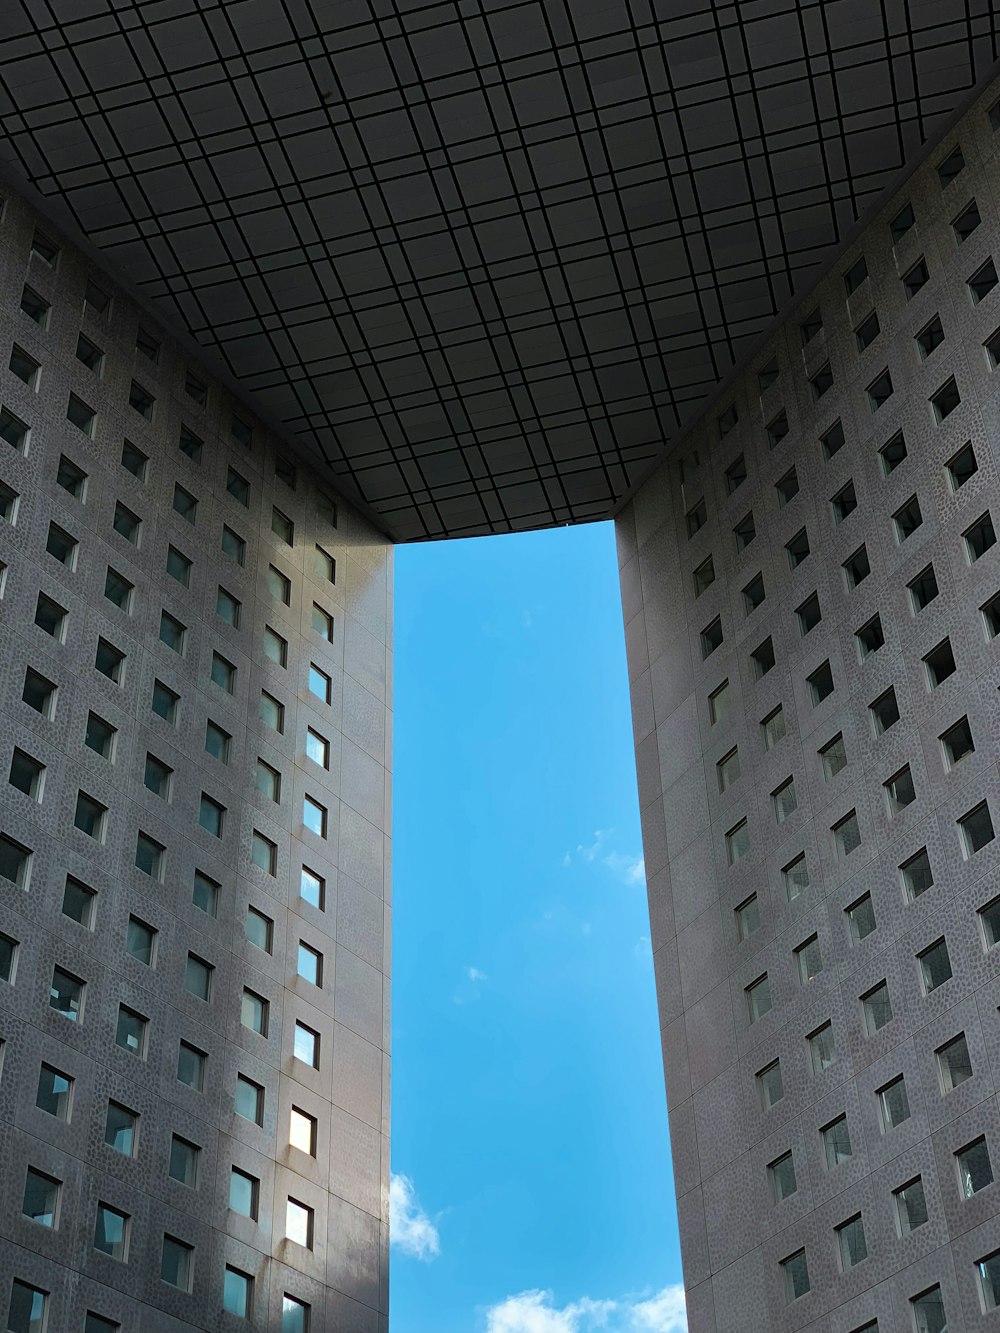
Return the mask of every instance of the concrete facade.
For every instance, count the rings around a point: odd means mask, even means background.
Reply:
[[[387,1325],[392,551],[388,541],[335,496],[169,337],[14,194],[0,217],[0,295],[4,335],[0,435],[0,619],[4,664],[0,695],[0,1161],[0,1322],[15,1333],[109,1333],[113,1330],[384,1331]]]
[[[1000,121],[994,84],[877,215],[620,514],[617,521],[638,775],[684,1272],[692,1333],[809,1329],[922,1333],[1000,1327],[1000,1287],[980,1264],[1000,1248],[1000,964],[993,906],[1000,893],[998,730],[1000,548],[993,535],[1000,518],[1000,290]]]

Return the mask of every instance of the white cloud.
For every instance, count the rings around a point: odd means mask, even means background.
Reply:
[[[440,1253],[440,1240],[438,1230],[417,1199],[412,1180],[405,1175],[393,1173],[390,1180],[390,1243],[410,1256],[426,1262],[430,1261]]]
[[[608,841],[615,829],[599,829],[594,832],[592,843],[578,845],[573,856],[567,851],[561,860],[564,867],[570,866],[575,859],[590,864],[600,864],[607,868],[618,878],[628,885],[641,885],[645,883],[644,858],[621,853],[608,845]]]
[[[482,982],[488,979],[487,974],[475,966],[470,966],[466,968],[466,973],[469,980],[473,982]]]
[[[486,1310],[486,1333],[595,1333],[598,1329],[611,1333],[687,1333],[687,1323],[683,1289],[679,1284],[664,1288],[653,1296],[645,1299],[599,1300],[584,1298],[560,1307],[555,1304],[552,1292],[539,1290],[527,1291],[507,1298]]]

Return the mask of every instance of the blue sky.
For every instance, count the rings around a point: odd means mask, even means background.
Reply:
[[[392,1333],[675,1333],[683,1328],[680,1270],[645,895],[613,527],[603,524],[515,536],[399,547],[396,551],[394,861]]]

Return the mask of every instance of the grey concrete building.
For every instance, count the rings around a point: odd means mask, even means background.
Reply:
[[[445,3],[12,0],[0,16],[1,225],[0,618],[7,667],[0,690],[0,1313],[11,1333],[260,1329],[260,1333],[387,1333],[392,543],[617,518],[643,824],[686,1284],[694,1333],[801,1328],[938,1333],[1000,1321],[997,1053],[996,684],[997,273],[998,17],[986,0],[902,4],[602,0],[461,0]]]

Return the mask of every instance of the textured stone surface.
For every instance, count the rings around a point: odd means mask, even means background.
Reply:
[[[1000,524],[1000,381],[984,346],[1000,325],[1000,287],[974,303],[966,282],[991,256],[1000,263],[1000,142],[987,114],[1000,92],[995,84],[899,192],[618,518],[643,825],[655,865],[649,894],[691,1333],[810,1329],[850,1333],[877,1318],[880,1330],[913,1330],[912,1298],[939,1283],[951,1330],[986,1326],[975,1261],[1000,1248],[1000,1183],[964,1199],[954,1153],[983,1134],[999,1178],[1000,950],[988,949],[978,910],[1000,892],[1000,837],[966,856],[957,820],[985,799],[999,834],[1000,638],[991,639],[979,607],[1000,590],[1000,544],[971,563],[963,535],[985,512]],[[898,1231],[894,1190],[921,1176],[929,1221],[905,1236]],[[936,1053],[959,1032],[966,1036],[973,1077],[945,1093]],[[844,1273],[835,1227],[861,1212],[869,1257]],[[885,1132],[877,1093],[903,1074],[911,1115]],[[953,975],[928,994],[917,955],[943,937]],[[905,893],[900,866],[926,848],[935,883],[914,901]],[[780,1262],[804,1245],[812,1289],[788,1302]],[[846,1114],[853,1156],[828,1170],[821,1131]],[[965,716],[976,751],[949,769],[939,736]],[[861,997],[885,979],[893,1016],[878,1032],[868,1033]],[[922,658],[948,636],[957,670],[933,689]],[[775,1204],[767,1165],[791,1151],[797,1192]],[[830,1022],[837,1063],[814,1073],[807,1038]],[[893,814],[884,783],[908,763],[915,802]],[[870,893],[877,929],[860,942],[852,937],[848,909]],[[745,988],[767,973],[774,1007],[751,1024]],[[931,562],[939,596],[915,612],[907,585]],[[784,1096],[764,1111],[756,1074],[779,1060]],[[869,706],[892,686],[901,719],[879,735]],[[803,985],[794,950],[815,934],[823,969]],[[962,403],[939,423],[929,400],[954,375]],[[946,465],[970,441],[978,471],[956,489]],[[782,871],[804,852],[810,884],[790,902]],[[855,633],[878,613],[885,645],[863,658]],[[950,224],[974,197],[983,221],[961,244]],[[741,940],[734,911],[756,893],[760,928]],[[746,818],[750,851],[730,866],[725,834]],[[945,340],[923,359],[913,338],[938,314]],[[902,541],[893,518],[915,494],[923,522]],[[848,765],[827,779],[820,751],[841,734]],[[872,572],[852,589],[842,565],[864,544]],[[930,279],[909,301],[900,280],[923,254]],[[853,810],[861,844],[843,856],[834,830]],[[865,390],[888,367],[895,392],[873,412]],[[798,805],[779,825],[772,795],[791,777]],[[776,665],[758,680],[749,655],[770,635]],[[768,751],[760,724],[781,705],[786,734]],[[737,746],[741,775],[722,793],[716,765]],[[887,472],[879,450],[902,430],[908,456]],[[958,143],[966,166],[944,187],[936,167]],[[826,661],[834,691],[817,705],[807,680]],[[893,246],[888,224],[909,201],[917,221]],[[822,619],[804,635],[795,613],[815,592]],[[882,332],[861,351],[854,330],[875,309]],[[858,507],[837,522],[831,501],[852,481]],[[849,295],[842,276],[863,253],[869,277]],[[700,634],[718,615],[724,642],[705,658]],[[811,552],[793,568],[785,545],[805,528]],[[714,724],[708,701],[727,680],[731,707]],[[766,599],[749,613],[742,592],[760,573]],[[775,485],[795,467],[799,492],[782,505]],[[784,409],[789,433],[771,448],[765,428]],[[820,441],[839,420],[845,443],[828,459]],[[817,400],[809,380],[829,362],[833,385]],[[715,580],[697,596],[693,573],[711,557]],[[806,344],[799,323],[818,307],[823,328]],[[751,512],[757,534],[740,550],[733,532]],[[741,454],[748,478],[730,493],[726,473]],[[708,520],[690,535],[687,516],[701,500]],[[718,419],[733,405],[739,422],[723,436]],[[765,388],[757,376],[774,359],[778,377]]]
[[[386,1309],[387,1151],[387,974],[391,600],[391,548],[349,505],[331,512],[317,478],[298,461],[292,488],[274,469],[285,461],[257,422],[248,447],[232,434],[233,402],[63,240],[55,268],[31,252],[36,217],[12,195],[0,220],[0,322],[5,338],[0,402],[31,429],[23,451],[0,441],[0,481],[19,495],[13,521],[1,522],[0,831],[33,853],[24,886],[0,878],[0,930],[18,943],[12,984],[0,984],[0,1178],[0,1323],[16,1276],[48,1292],[48,1329],[78,1333],[89,1309],[134,1330],[278,1329],[286,1291],[312,1307],[312,1330],[376,1328]],[[56,1229],[50,1231],[20,1215],[25,1172],[31,1164],[63,1182]],[[97,1202],[108,1202],[130,1215],[126,1263],[96,1252],[93,1242]],[[42,1060],[75,1079],[68,1124],[35,1108]],[[191,1291],[177,1291],[158,1277],[164,1231],[195,1246]],[[139,1114],[136,1153],[127,1159],[103,1141],[109,1097]],[[48,1006],[56,965],[86,982],[82,1017],[74,1024]],[[227,1263],[254,1277],[250,1321],[223,1314],[223,1277]],[[46,766],[40,802],[6,783],[15,746]],[[119,1002],[149,1019],[144,1059],[114,1044]],[[61,913],[67,873],[96,892],[90,929]],[[259,1180],[257,1221],[228,1209],[233,1165]],[[193,1188],[167,1176],[173,1133],[201,1149]],[[285,1207],[290,1196],[315,1210],[312,1251],[285,1237]],[[107,807],[103,840],[94,841],[72,825],[81,788]],[[42,717],[21,701],[28,666],[57,685],[52,717]],[[130,913],[157,931],[152,967],[125,952]],[[68,611],[61,643],[32,623],[40,590]],[[162,875],[154,880],[133,865],[139,829],[165,847]],[[181,1040],[208,1056],[200,1092],[176,1078]],[[239,1074],[264,1090],[260,1125],[233,1113]],[[316,1156],[288,1144],[292,1106],[316,1119]],[[184,989],[188,951],[213,967],[208,1003]],[[110,759],[83,744],[91,711],[117,729]],[[321,1034],[318,1070],[293,1057],[295,1021]],[[126,654],[118,684],[94,670],[99,636]],[[142,786],[148,752],[173,769],[168,800]],[[219,883],[217,915],[208,916],[191,901],[196,869]],[[268,1002],[266,1035],[240,1023],[245,986]],[[78,542],[71,568],[45,551],[50,521]],[[41,365],[35,388],[5,369],[14,343]],[[109,565],[135,585],[127,612],[103,596]],[[198,826],[202,792],[226,808],[220,839]],[[163,608],[187,627],[182,655],[158,640]],[[323,956],[320,988],[296,973],[300,941]],[[88,474],[77,499],[55,481],[61,454]],[[65,419],[71,392],[97,413],[91,437]],[[272,922],[269,953],[246,938],[248,906]],[[52,307],[43,328],[19,309],[25,282]],[[157,679],[179,696],[173,724],[150,710]],[[298,896],[303,864],[326,881],[321,908]],[[142,521],[137,547],[112,527],[119,501]],[[303,800],[308,794],[328,811],[325,837],[303,827]],[[275,875],[251,863],[254,830],[275,844]],[[209,721],[229,734],[228,764],[205,752]],[[99,375],[75,357],[80,331],[104,352]],[[133,378],[156,398],[151,422],[128,404]],[[254,785],[259,758],[280,775],[277,802]],[[192,561],[187,587],[165,572],[170,545]],[[280,734],[259,718],[262,689],[285,710]],[[232,694],[210,679],[215,652],[236,667]],[[198,499],[193,525],[172,510],[175,483]],[[149,458],[142,480],[120,462],[126,438]],[[238,628],[215,613],[220,585],[240,602]],[[311,663],[332,678],[330,703],[308,690]],[[284,666],[264,657],[264,636],[270,628],[286,642]],[[156,365],[135,348],[139,324],[161,342]],[[328,769],[306,756],[308,729],[329,744]],[[224,525],[246,543],[242,565],[222,552]],[[112,297],[103,315],[84,302],[88,280]],[[272,532],[273,505],[295,525],[291,545]],[[183,426],[203,441],[198,462],[178,448]],[[317,543],[337,562],[333,583],[316,570]],[[313,628],[314,603],[333,619],[331,642]],[[289,605],[271,594],[269,567],[288,580]],[[207,386],[203,405],[184,390],[188,371]],[[230,492],[230,468],[248,485],[245,500]]]

